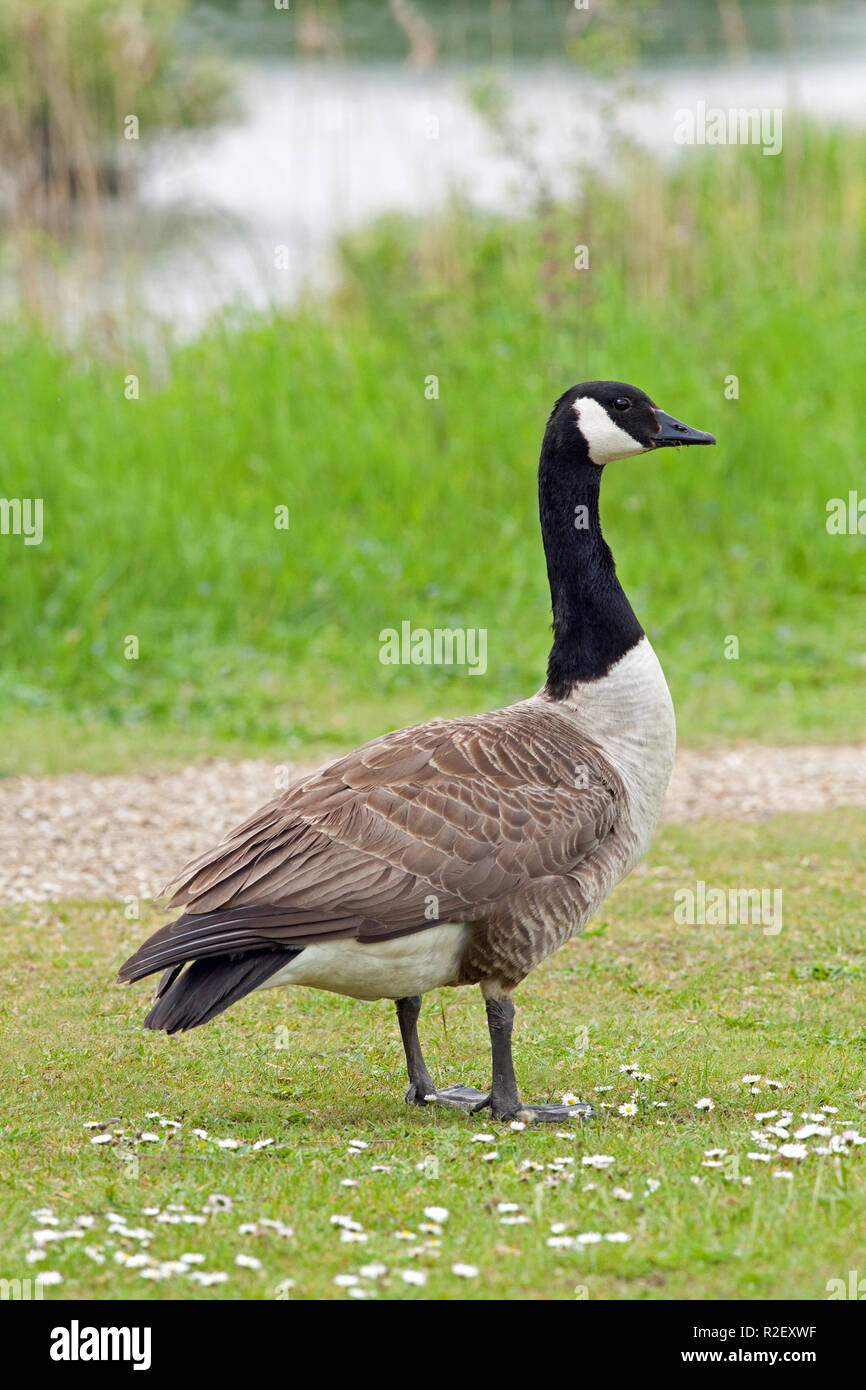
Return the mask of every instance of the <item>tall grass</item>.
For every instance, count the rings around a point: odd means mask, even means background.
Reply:
[[[414,717],[493,706],[538,688],[548,645],[549,606],[536,512],[534,466],[546,414],[557,393],[576,380],[608,376],[638,382],[669,411],[719,436],[716,450],[635,459],[609,468],[603,492],[603,516],[624,583],[667,669],[683,736],[843,737],[864,732],[864,537],[827,534],[826,501],[863,485],[861,445],[865,137],[787,126],[783,155],[768,160],[757,149],[715,150],[666,174],[643,156],[625,162],[620,183],[590,182],[579,201],[518,222],[483,218],[456,207],[435,224],[389,219],[344,245],[344,285],[333,300],[230,332],[219,327],[172,355],[165,383],[143,359],[83,364],[27,334],[4,342],[0,462],[4,495],[44,498],[45,540],[39,548],[2,535],[2,700],[9,728],[28,740],[19,756],[5,739],[4,765],[39,762],[46,728],[64,729],[60,762],[99,758],[104,732],[120,726],[143,757],[165,742],[181,752],[226,741],[290,750],[310,740],[350,741]],[[382,666],[378,632],[407,618],[416,625],[488,628],[488,673],[475,678],[449,668]],[[591,270],[572,269],[574,244],[590,246]],[[290,507],[289,531],[274,529],[274,507]],[[127,374],[140,376],[140,399],[124,398]],[[124,659],[124,637],[139,637],[139,660]],[[724,659],[728,636],[739,638],[739,660]],[[425,398],[427,377],[439,377],[439,399]],[[739,399],[725,398],[729,376],[739,377]]]

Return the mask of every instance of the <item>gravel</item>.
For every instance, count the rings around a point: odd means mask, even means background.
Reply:
[[[278,770],[271,762],[217,760],[161,774],[97,776],[85,774],[12,778],[0,783],[0,900],[18,903],[68,899],[94,900],[153,897],[188,860],[201,853],[276,793]],[[780,812],[809,812],[840,805],[866,807],[866,745],[780,747],[746,744],[718,749],[679,751],[663,815],[666,820],[684,822],[707,816],[754,822]],[[289,776],[311,769],[312,763],[291,765]],[[279,770],[285,784],[285,763]]]

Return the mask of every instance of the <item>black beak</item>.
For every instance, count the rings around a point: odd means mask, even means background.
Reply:
[[[692,428],[656,407],[654,412],[660,424],[660,430],[654,439],[652,447],[657,448],[669,446],[696,445],[714,445],[716,441],[715,435]]]

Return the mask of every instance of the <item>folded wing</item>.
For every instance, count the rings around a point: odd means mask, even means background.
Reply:
[[[184,914],[153,935],[123,966],[119,978],[132,981],[157,970],[229,951],[301,947],[346,935],[362,941],[381,940],[424,929],[438,922],[482,920],[489,909],[529,881],[569,873],[606,838],[623,808],[622,782],[598,749],[561,713],[537,700],[504,710],[405,729],[378,738],[297,783],[227,835],[215,849],[187,866],[169,888],[172,906],[184,906]]]

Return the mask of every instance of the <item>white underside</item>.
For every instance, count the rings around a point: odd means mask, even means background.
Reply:
[[[366,1000],[385,998],[396,999],[423,993],[456,981],[469,928],[462,924],[438,924],[409,935],[378,943],[361,943],[351,937],[307,947],[285,967],[266,981],[262,989],[283,985],[305,985]]]

